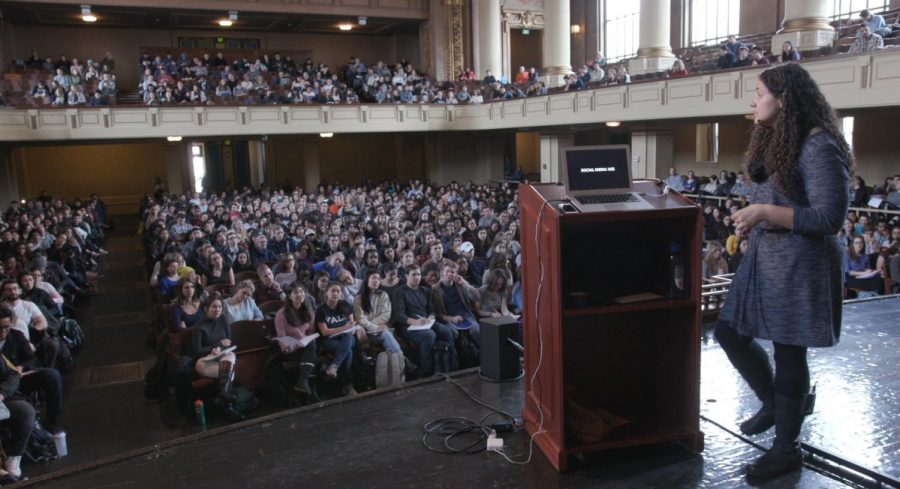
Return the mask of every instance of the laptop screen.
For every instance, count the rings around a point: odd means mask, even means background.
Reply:
[[[622,189],[626,191],[631,188],[628,146],[616,146],[594,147],[573,147],[565,150],[565,163],[568,186],[568,191],[599,190],[609,190]]]

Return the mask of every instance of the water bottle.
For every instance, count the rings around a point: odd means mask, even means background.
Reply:
[[[196,421],[201,427],[205,429],[206,425],[206,420],[204,404],[202,400],[196,400],[194,404],[195,413]]]
[[[666,297],[673,299],[681,299],[685,297],[684,276],[684,261],[681,243],[672,241],[669,248],[670,253],[667,264],[668,270],[667,278]]]

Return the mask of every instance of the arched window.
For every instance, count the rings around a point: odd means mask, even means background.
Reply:
[[[690,24],[690,45],[695,46],[722,43],[730,34],[739,34],[740,9],[740,0],[691,0],[689,20]]]

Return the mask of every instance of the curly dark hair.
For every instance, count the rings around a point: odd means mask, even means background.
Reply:
[[[795,169],[805,139],[814,128],[819,128],[829,134],[836,142],[851,171],[854,167],[853,157],[849,147],[839,128],[836,114],[806,70],[796,63],[789,63],[772,68],[760,73],[759,78],[766,87],[781,103],[781,109],[772,124],[755,124],[744,160],[744,170],[757,182],[763,181],[768,175],[773,175],[776,187],[788,196],[795,197],[804,193],[802,178]]]

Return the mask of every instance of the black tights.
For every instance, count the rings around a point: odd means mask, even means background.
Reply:
[[[769,377],[771,369],[767,353],[754,338],[740,335],[733,329],[727,321],[719,321],[715,331],[715,336],[732,363],[755,391],[761,386],[754,386],[754,379],[765,382],[764,378]],[[774,391],[781,396],[795,398],[807,394],[810,387],[810,375],[807,360],[807,347],[792,345],[787,345],[773,342],[775,363],[776,367],[774,378]]]

